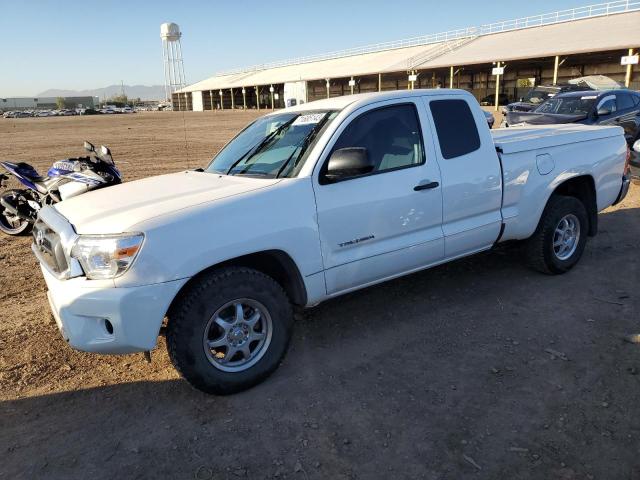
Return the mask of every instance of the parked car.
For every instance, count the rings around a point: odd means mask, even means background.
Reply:
[[[543,102],[559,93],[577,89],[573,86],[568,85],[564,86],[538,86],[531,89],[520,101],[508,104],[503,107],[502,112],[504,114],[511,111],[519,111],[526,112],[531,111]],[[580,90],[584,90],[581,87]]]
[[[615,125],[623,127],[627,142],[631,145],[633,141],[639,138],[640,130],[640,92],[623,89],[619,90],[569,92],[557,95],[549,99],[539,106],[532,112],[507,112],[505,126],[539,125],[547,124],[578,123],[588,125]]]
[[[532,88],[525,97],[521,98],[519,102],[511,103],[503,107],[502,113],[505,114],[510,111],[520,111],[525,112],[534,110],[540,104],[558,94],[573,91],[598,90],[610,90],[624,88],[619,83],[608,77],[601,75],[590,75],[569,80],[566,84],[551,86],[537,86]]]
[[[636,181],[640,181],[640,138],[634,142],[632,148],[630,162],[629,161],[630,167],[630,175],[632,179]]]
[[[580,260],[588,237],[597,234],[598,211],[620,201],[628,193],[627,147],[620,127],[589,128],[579,125],[489,131],[485,115],[471,94],[464,91],[434,89],[348,95],[300,105],[260,117],[229,142],[205,168],[142,179],[89,193],[40,210],[32,247],[41,265],[54,318],[65,339],[76,349],[111,354],[152,350],[166,316],[166,340],[170,358],[184,378],[203,391],[228,395],[259,383],[277,368],[287,349],[293,326],[293,306],[311,306],[346,293],[491,248],[498,243],[521,240],[530,266],[549,274],[564,274]]]
[[[484,106],[488,106],[495,105],[495,94],[490,94],[480,100],[480,105]],[[510,103],[510,99],[509,99],[508,95],[501,93],[498,97],[499,101],[499,105],[506,105]]]

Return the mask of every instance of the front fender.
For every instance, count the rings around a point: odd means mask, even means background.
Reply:
[[[145,233],[145,242],[138,257],[130,270],[116,280],[116,286],[127,287],[189,278],[211,266],[236,258],[262,251],[277,250],[286,253],[295,263],[303,278],[322,271],[323,267],[321,255],[314,197],[309,178],[287,179],[268,189],[259,190],[191,207],[137,224],[130,229]]]

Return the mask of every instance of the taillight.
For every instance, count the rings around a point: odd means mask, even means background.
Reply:
[[[626,175],[630,173],[630,167],[631,151],[629,145],[627,145],[626,156],[625,160],[624,173]]]

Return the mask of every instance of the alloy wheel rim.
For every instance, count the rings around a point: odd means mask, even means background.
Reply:
[[[227,372],[240,372],[248,369],[257,363],[265,354],[271,342],[273,326],[272,320],[266,307],[255,299],[241,298],[226,303],[215,311],[206,325],[203,338],[203,346],[209,362],[218,369]]]
[[[554,231],[553,238],[553,248],[554,254],[559,260],[564,261],[571,257],[576,251],[580,238],[580,223],[577,217],[572,214],[568,214],[560,219]]]

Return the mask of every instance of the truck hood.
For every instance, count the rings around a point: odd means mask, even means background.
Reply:
[[[524,123],[531,125],[537,125],[560,124],[573,123],[581,121],[587,118],[587,114],[573,115],[544,113],[526,112],[519,112],[513,111],[507,113],[507,124],[512,125]]]
[[[534,104],[526,102],[516,102],[509,104],[505,107],[508,112],[528,112],[532,110],[538,106]]]
[[[90,192],[64,201],[55,205],[56,209],[71,222],[78,234],[104,234],[125,232],[135,225],[158,216],[206,203],[268,187],[280,181],[279,179],[267,179],[236,176],[229,176],[203,172],[187,171],[146,178]]]

